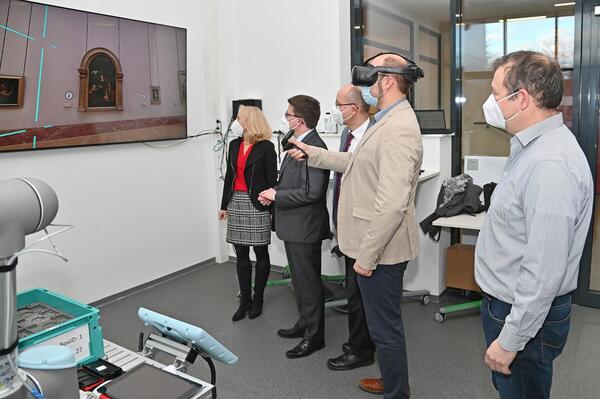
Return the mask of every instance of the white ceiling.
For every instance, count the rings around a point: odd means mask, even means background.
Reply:
[[[475,0],[464,0],[463,18],[467,19],[490,18],[519,17],[552,14],[558,12],[574,12],[575,6],[559,7],[555,7],[554,4],[568,2],[568,0]]]
[[[551,13],[558,11],[570,11],[574,10],[574,6],[566,7],[554,7],[554,3],[560,3],[570,1],[568,0],[464,0],[463,5],[463,16],[464,20],[487,18],[497,18],[527,16]],[[449,22],[450,18],[450,0],[370,0],[374,2],[387,5],[387,7],[401,11],[402,14],[413,17],[419,20],[428,20],[437,23]],[[365,1],[369,4],[369,0]]]

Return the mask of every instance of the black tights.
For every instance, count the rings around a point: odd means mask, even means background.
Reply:
[[[242,299],[250,299],[252,290],[252,264],[250,260],[249,253],[250,247],[243,245],[234,245],[237,259],[236,265],[238,278]],[[256,299],[262,300],[270,270],[270,259],[268,250],[268,246],[255,246],[253,247],[257,260],[255,266],[255,274],[254,297]]]

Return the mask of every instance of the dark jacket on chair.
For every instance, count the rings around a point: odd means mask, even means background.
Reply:
[[[325,239],[330,238],[329,216],[326,204],[326,197],[330,174],[329,170],[306,167],[306,161],[297,161],[287,154],[281,165],[278,183],[276,189],[274,223],[276,233],[280,240],[297,243],[318,243]],[[301,142],[326,149],[326,145],[313,128]],[[308,170],[308,186],[306,174]]]
[[[265,190],[274,187],[277,182],[277,157],[274,145],[271,141],[266,140],[255,143],[252,148],[246,163],[244,174],[249,196],[255,208],[262,211],[271,209],[263,205],[258,200],[258,195]],[[238,156],[243,140],[242,138],[238,138],[230,142],[227,160],[227,166],[223,190],[221,206],[221,210],[226,210],[227,206],[233,195],[233,190],[237,167],[237,162]]]

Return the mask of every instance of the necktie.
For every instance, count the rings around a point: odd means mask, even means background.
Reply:
[[[347,136],[343,151],[343,152],[347,152],[349,149],[351,145],[352,141],[354,137],[350,131]]]
[[[335,173],[334,178],[334,193],[333,202],[334,224],[337,230],[337,210],[339,199],[342,173]],[[354,137],[351,132],[349,132],[346,139],[346,142],[344,143],[343,152],[348,152]]]

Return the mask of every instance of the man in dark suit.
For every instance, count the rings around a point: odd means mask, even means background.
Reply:
[[[277,187],[261,192],[259,199],[263,204],[275,203],[274,225],[277,236],[284,242],[299,314],[299,319],[292,328],[278,330],[278,335],[285,338],[304,338],[297,346],[285,353],[288,358],[298,358],[307,356],[324,347],[324,295],[321,280],[321,241],[330,237],[329,217],[326,205],[326,196],[330,172],[326,170],[307,167],[306,162],[297,162],[287,155],[281,165]],[[285,115],[289,130],[293,130],[296,140],[318,147],[327,148],[315,129],[320,116],[320,103],[315,99],[305,95],[298,95],[288,99],[289,106]]]
[[[360,292],[357,282],[357,275],[353,268],[356,260],[344,254],[348,301],[348,316],[349,340],[342,347],[344,353],[339,357],[328,360],[327,365],[330,370],[347,370],[370,365],[374,363],[374,356],[375,346],[370,337]],[[346,84],[338,92],[336,96],[336,109],[332,110],[332,115],[337,122],[346,126],[341,135],[339,152],[354,152],[365,132],[375,123],[369,116],[369,105],[364,102],[359,88],[350,84]],[[334,179],[334,191],[332,212],[334,225],[337,230],[337,212],[342,174],[336,172]]]

